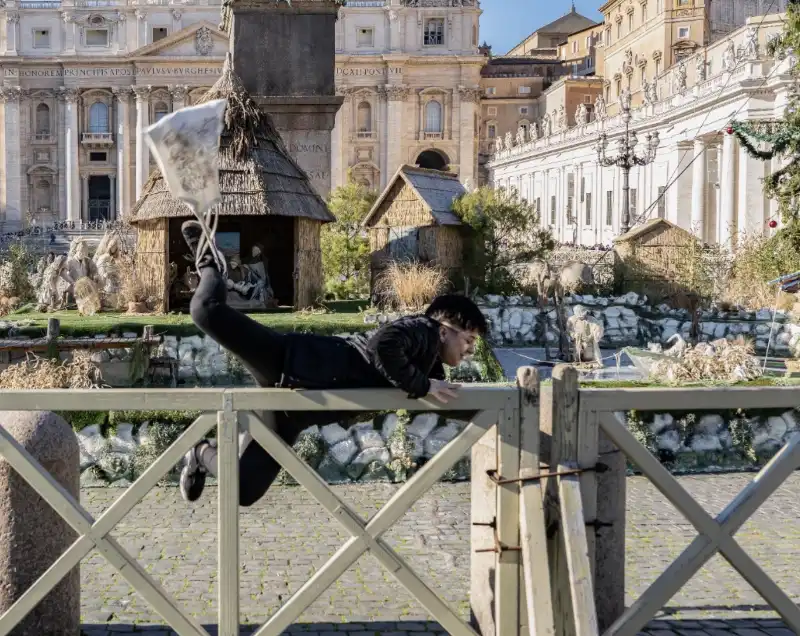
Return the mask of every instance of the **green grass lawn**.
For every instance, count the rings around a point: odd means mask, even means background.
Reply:
[[[140,333],[145,325],[154,325],[156,334],[185,336],[199,333],[188,314],[138,315],[106,312],[91,316],[80,316],[75,310],[46,313],[21,311],[4,317],[9,322],[29,322],[33,324],[19,328],[21,333],[33,337],[45,336],[48,318],[59,318],[61,325],[61,335],[75,337],[112,333],[133,332]],[[364,323],[363,315],[357,311],[367,303],[346,302],[332,303],[327,313],[295,312],[289,310],[249,314],[253,320],[282,332],[298,331],[325,334],[366,331],[373,327]]]

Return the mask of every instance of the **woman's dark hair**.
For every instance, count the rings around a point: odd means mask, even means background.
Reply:
[[[435,298],[425,312],[426,316],[439,321],[446,321],[454,326],[467,331],[476,331],[481,335],[485,335],[487,328],[486,319],[476,304],[466,296],[455,294],[445,294]]]

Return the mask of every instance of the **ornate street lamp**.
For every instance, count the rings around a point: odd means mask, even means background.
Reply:
[[[644,156],[637,156],[634,151],[638,141],[636,132],[630,130],[631,111],[631,94],[629,89],[625,89],[620,96],[620,104],[625,128],[623,136],[619,140],[619,151],[617,157],[609,157],[606,153],[608,142],[607,136],[604,132],[599,135],[596,147],[598,165],[605,167],[618,166],[623,174],[622,197],[621,233],[624,234],[629,231],[631,225],[629,191],[629,176],[631,168],[635,166],[644,166],[654,161],[659,143],[659,136],[657,132],[649,133],[646,136],[647,147]]]

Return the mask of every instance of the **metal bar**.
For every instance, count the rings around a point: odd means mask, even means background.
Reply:
[[[0,454],[41,497],[81,535],[89,537],[95,544],[98,550],[154,608],[167,622],[174,629],[182,634],[207,635],[207,633],[197,621],[181,610],[177,604],[139,565],[114,539],[96,535],[92,527],[93,518],[80,505],[4,428],[0,427]]]
[[[499,415],[497,427],[497,461],[499,474],[511,475],[512,481],[496,488],[497,506],[497,522],[495,530],[495,540],[497,551],[495,577],[495,604],[496,636],[518,636],[520,627],[519,612],[519,554],[520,550],[519,533],[519,484],[515,482],[519,471],[519,443],[520,439],[519,422],[519,397],[515,394],[516,400],[509,400],[505,408]],[[504,549],[512,546],[518,549]]]
[[[774,583],[734,540],[680,485],[677,481],[633,436],[627,429],[621,416],[605,412],[600,422],[609,437],[642,471],[656,487],[697,529],[703,536],[693,552],[698,560],[710,549],[709,558],[718,549],[729,562],[784,619],[791,626],[797,630],[800,626],[800,610]],[[653,608],[655,602],[644,600],[634,616],[632,607],[605,632],[610,636],[635,636],[663,605]],[[687,563],[687,569],[678,573],[676,568],[671,586],[681,588],[693,573],[694,563]],[[652,594],[660,598],[665,592],[656,587]],[[645,603],[649,612],[643,612]],[[747,497],[757,498],[750,492]],[[694,570],[702,567],[702,562]]]
[[[580,389],[581,410],[612,412],[634,410],[653,411],[674,409],[677,400],[683,410],[697,409],[701,410],[745,408],[750,409],[795,408],[800,401],[800,387],[719,387],[632,388],[598,389]]]
[[[255,415],[247,413],[243,417],[252,436],[302,485],[351,533],[356,541],[359,554],[369,550],[452,635],[477,635],[445,602],[441,600],[385,542],[369,531],[365,523],[341,500],[315,471],[306,465],[280,437],[261,423]],[[316,599],[306,595],[301,595],[302,587],[256,634],[263,636],[280,634]],[[331,573],[336,576],[326,586],[314,585],[317,596],[342,574]],[[442,474],[453,464],[455,460],[443,467]],[[415,500],[407,503],[405,510],[413,504]]]
[[[449,443],[410,480],[403,485],[387,503],[364,527],[364,531],[373,537],[378,537],[389,529],[407,510],[425,492],[475,443],[495,421],[492,413],[482,412],[453,440]],[[295,621],[301,614],[303,610],[316,600],[322,592],[332,585],[367,549],[361,537],[353,537],[346,542],[327,563],[320,568],[293,596],[290,601],[283,605],[257,633],[260,636],[279,634]],[[262,425],[248,428],[257,441],[260,435],[268,444]],[[253,418],[247,414],[243,414],[248,426]]]
[[[240,557],[239,552],[239,432],[237,413],[232,410],[231,394],[226,394],[224,410],[217,413],[218,469],[219,478],[218,499],[218,529],[219,535],[218,556],[219,578],[218,596],[219,630],[220,636],[239,636],[239,597],[240,593],[239,576]]]

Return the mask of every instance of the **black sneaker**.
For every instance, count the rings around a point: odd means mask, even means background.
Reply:
[[[184,465],[181,472],[180,479],[180,489],[182,497],[188,502],[193,502],[200,498],[204,489],[207,473],[205,469],[201,464],[197,455],[197,451],[202,444],[206,444],[208,442],[202,442],[187,452],[184,458]]]

